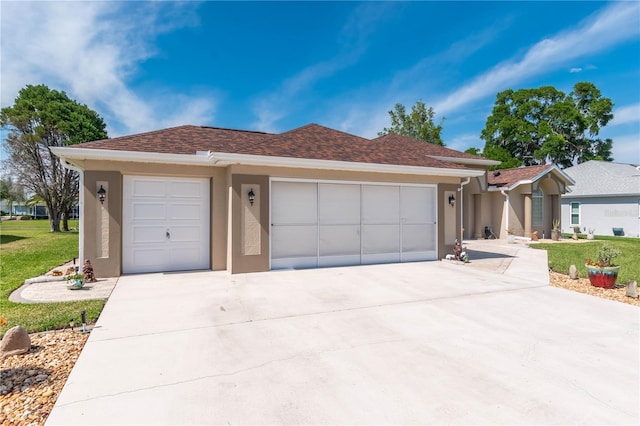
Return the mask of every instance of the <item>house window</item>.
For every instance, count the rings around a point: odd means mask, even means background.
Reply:
[[[578,202],[571,202],[570,204],[571,222],[570,222],[572,226],[576,225],[580,225],[580,203]]]
[[[544,194],[542,190],[538,189],[537,191],[533,192],[532,197],[532,226],[536,227],[537,226],[543,226],[543,204]]]

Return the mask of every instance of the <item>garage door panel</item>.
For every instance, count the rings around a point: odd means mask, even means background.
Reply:
[[[166,220],[166,207],[165,203],[133,202],[133,216],[130,220],[137,221],[160,220]]]
[[[202,232],[202,227],[198,225],[192,226],[172,226],[170,229],[170,239],[172,243],[183,243],[187,242],[192,243],[196,243],[200,241]]]
[[[133,263],[137,269],[152,272],[160,271],[163,265],[163,261],[167,256],[167,250],[159,248],[141,246],[141,247],[133,249],[132,256]],[[131,272],[136,272],[135,270]]]
[[[130,241],[137,244],[156,243],[164,243],[166,239],[166,228],[163,226],[134,226],[133,228],[132,237]]]
[[[435,250],[435,237],[434,232],[435,225],[403,225],[402,244],[402,253],[411,252],[419,252]]]
[[[169,187],[169,193],[172,198],[176,198],[181,199],[186,198],[199,199],[203,190],[203,182],[170,182]]]
[[[132,183],[132,191],[131,196],[138,198],[147,198],[160,197],[165,198],[167,190],[165,181],[158,180],[154,179],[148,179],[137,177]]]
[[[272,186],[272,222],[274,225],[285,224],[313,224],[317,223],[317,184],[313,183],[279,182]]]
[[[399,209],[399,187],[393,186],[380,186],[362,185],[362,224],[392,224],[399,223],[400,214]]]
[[[283,226],[273,227],[272,232],[272,258],[277,259],[295,257],[317,256],[317,245],[318,243],[317,226],[297,226]]]
[[[436,223],[435,198],[435,188],[411,187],[401,187],[401,202],[402,222],[410,224],[431,223]]]
[[[200,204],[194,203],[171,203],[168,207],[168,216],[170,220],[189,220],[198,221],[202,220],[202,212],[200,208]]]
[[[400,249],[399,232],[400,232],[399,225],[363,225],[362,244],[362,254],[399,253]]]
[[[319,250],[320,256],[343,256],[354,255],[359,256],[361,248],[360,237],[360,225],[320,225]]]
[[[360,225],[360,185],[338,184],[320,184],[318,197],[319,223],[323,225],[337,224],[341,225],[346,224],[351,224]]]

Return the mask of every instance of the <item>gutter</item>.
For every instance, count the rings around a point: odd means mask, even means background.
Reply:
[[[438,176],[461,177],[478,177],[484,174],[484,170],[460,169],[440,168],[416,166],[408,166],[374,163],[365,163],[342,161],[328,160],[306,159],[288,157],[266,156],[246,154],[237,154],[218,152],[210,152],[209,159],[213,164],[223,166],[235,164],[278,167],[291,167],[313,169],[319,169],[364,172],[408,174]]]
[[[506,229],[508,233],[509,227],[509,195],[507,192],[506,194],[504,190],[502,190],[500,191],[503,196],[505,196],[505,207],[506,225]]]
[[[81,266],[84,261],[84,192],[84,169],[70,163],[65,159],[61,157],[61,161],[64,168],[75,171],[79,173],[79,242],[79,263]]]
[[[470,183],[470,177],[467,177],[465,181],[461,182],[459,192],[460,190],[460,205],[461,211],[460,215],[461,223],[461,241],[464,240],[464,223],[463,219],[464,215],[464,202],[463,187],[468,184]]]

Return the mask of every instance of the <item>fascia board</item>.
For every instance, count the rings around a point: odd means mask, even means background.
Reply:
[[[52,152],[59,157],[75,165],[78,161],[91,160],[120,161],[168,164],[195,165],[211,165],[207,155],[196,155],[176,154],[156,153],[128,151],[62,147],[51,147]]]
[[[447,162],[452,162],[462,164],[484,166],[492,166],[501,164],[501,162],[499,161],[487,159],[473,159],[458,157],[454,157],[440,156],[430,155],[429,157],[442,161]]]
[[[440,168],[412,166],[393,165],[374,163],[365,163],[327,160],[305,159],[286,157],[264,156],[245,154],[235,154],[219,152],[210,152],[209,157],[214,164],[225,165],[237,164],[262,166],[338,170],[361,172],[394,173],[403,174],[461,177],[475,177],[482,176],[485,172],[481,170]]]

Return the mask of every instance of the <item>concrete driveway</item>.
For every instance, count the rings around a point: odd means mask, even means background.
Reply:
[[[541,250],[523,249],[506,270],[497,273],[450,262],[432,262],[231,275],[225,272],[203,272],[125,276],[120,279],[47,422],[52,424],[639,424],[639,311],[636,307],[551,287],[540,269]]]

